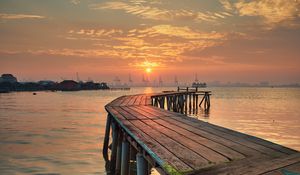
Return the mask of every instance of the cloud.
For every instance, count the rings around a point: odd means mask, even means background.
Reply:
[[[75,34],[83,36],[101,37],[112,37],[114,35],[118,35],[123,33],[123,31],[119,29],[109,29],[111,30],[101,29],[97,30],[93,29],[81,29],[77,31],[71,30],[67,33],[71,34]]]
[[[196,30],[186,26],[159,25],[155,25],[150,27],[146,26],[140,26],[140,28],[134,28],[126,30],[112,29],[88,29],[70,30],[66,39],[79,40],[90,40],[94,42],[94,46],[103,50],[101,53],[109,54],[106,56],[119,56],[125,59],[136,59],[143,60],[149,58],[153,61],[161,62],[168,61],[178,61],[184,53],[195,49],[200,50],[220,44],[227,40],[227,33],[211,32],[205,32]],[[98,56],[99,51],[97,51]]]
[[[231,2],[228,0],[218,0],[228,12],[230,11],[239,15],[240,16],[247,16],[260,17],[264,25],[268,30],[277,26],[283,26],[290,27],[299,26],[295,20],[297,18],[299,18],[300,1],[296,0],[255,0],[249,1],[243,0],[239,0],[236,2]]]
[[[80,4],[81,1],[79,0],[70,0],[70,3],[76,5]]]
[[[44,16],[36,15],[20,14],[9,14],[1,13],[0,15],[0,19],[14,20],[19,19],[41,19],[45,18]]]
[[[296,17],[299,13],[300,3],[300,1],[294,0],[256,0],[249,2],[241,1],[235,4],[236,9],[238,10],[240,15],[245,16],[259,16],[263,17],[266,21],[268,23],[274,24],[275,23],[279,23],[283,21],[292,19]]]
[[[214,32],[204,33],[206,32],[201,32],[193,30],[186,26],[182,27],[180,27],[169,25],[157,25],[155,26],[154,26],[145,30],[142,30],[139,32],[144,33],[148,33],[148,35],[158,34],[163,35],[165,35],[173,37],[179,37],[185,39],[220,39],[224,37],[224,35],[220,33]]]
[[[92,58],[113,58],[133,60],[139,62],[139,63],[148,59],[149,61],[164,64],[181,61],[186,52],[193,50],[202,50],[217,45],[221,44],[228,38],[226,33],[200,31],[190,27],[184,26],[162,25],[155,25],[153,26],[140,26],[137,28],[122,29],[114,28],[92,28],[74,29],[66,31],[64,37],[70,45],[65,47],[53,47],[48,49],[40,47],[37,49],[28,49],[20,50],[16,49],[17,52],[13,52],[7,51],[8,54],[20,54],[43,55],[51,55],[77,57]],[[81,48],[77,47],[80,43],[83,47]]]
[[[149,2],[145,1],[140,1],[134,0],[136,1],[123,2],[119,1],[121,2],[116,1],[97,4],[91,4],[89,7],[94,10],[101,10],[105,9],[114,10],[121,10],[126,12],[126,13],[134,15],[144,19],[159,20],[167,21],[174,20],[184,20],[205,21],[213,21],[220,18],[224,18],[231,15],[220,15],[220,13],[200,12],[196,12],[192,10],[180,9],[165,9],[156,7],[153,5],[161,4],[161,2],[159,1],[153,1]]]
[[[150,68],[148,67],[153,68],[160,68],[165,67],[165,64],[164,64],[160,62],[147,61],[149,60],[146,61],[138,62],[129,63],[129,66],[140,68]]]
[[[232,4],[227,0],[219,0],[219,1],[223,6],[226,10],[232,10],[233,8]]]

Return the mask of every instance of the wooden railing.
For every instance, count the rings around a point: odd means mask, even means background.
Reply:
[[[208,111],[210,108],[210,99],[211,91],[199,91],[198,88],[182,88],[178,87],[177,92],[175,91],[156,95],[152,96],[152,105],[156,107],[162,108],[167,110],[184,114],[196,114],[199,112],[199,108],[201,108],[203,103],[204,109],[204,111]]]

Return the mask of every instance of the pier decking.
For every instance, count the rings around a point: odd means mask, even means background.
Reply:
[[[212,174],[244,174],[287,175],[300,174],[300,154],[299,152],[265,140],[188,117],[184,114],[197,112],[200,102],[205,104],[204,110],[208,110],[210,106],[210,92],[198,91],[181,91],[179,88],[177,92],[168,92],[157,94],[144,94],[119,97],[104,107],[108,113],[106,132],[104,143],[103,154],[106,161],[109,162],[109,168],[112,174],[120,174],[125,175],[129,174],[132,170],[129,165],[131,161],[136,161],[137,168],[136,169],[138,175],[142,175],[149,174],[149,168],[154,167],[162,174],[197,174],[201,175]],[[110,133],[112,133],[112,141],[110,143],[109,138]],[[110,153],[109,152],[109,144],[111,144]],[[199,96],[202,100],[198,100]]]

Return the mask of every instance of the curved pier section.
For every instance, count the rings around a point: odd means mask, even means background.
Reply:
[[[265,140],[188,117],[186,114],[194,114],[199,110],[209,110],[210,104],[210,92],[206,91],[190,90],[184,90],[178,89],[178,92],[166,92],[158,94],[144,94],[119,97],[104,107],[108,113],[103,149],[103,154],[104,158],[107,162],[108,171],[112,174],[119,174],[123,175],[134,174],[143,175],[150,174],[151,168],[154,168],[162,174],[197,174],[201,175],[212,174],[264,174],[269,175],[274,174],[290,174],[294,173],[299,174],[300,170],[300,156],[299,152]],[[203,103],[204,108],[200,107]]]

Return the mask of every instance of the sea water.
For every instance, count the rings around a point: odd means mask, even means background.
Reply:
[[[176,88],[148,88],[133,88],[129,91],[110,91],[108,90],[68,92],[37,92],[37,96],[30,92],[17,92],[4,94],[0,94],[0,174],[6,175],[15,174],[33,174],[37,175],[44,174],[71,174],[75,175],[84,174],[106,174],[105,167],[105,162],[102,156],[102,146],[107,114],[104,108],[105,104],[122,95],[144,93],[160,92],[164,90],[176,90]],[[209,113],[201,112],[195,116],[191,116],[214,124],[219,125],[269,140],[300,151],[300,88],[208,88],[205,90],[212,90],[211,103],[211,107]]]

